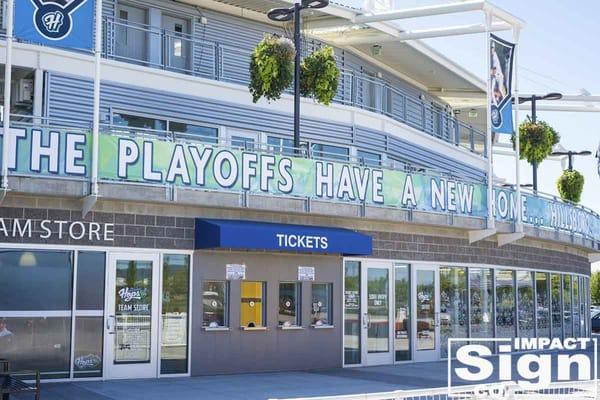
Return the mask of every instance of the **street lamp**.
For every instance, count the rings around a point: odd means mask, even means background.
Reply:
[[[582,151],[578,152],[570,151],[556,151],[552,153],[551,154],[551,155],[556,156],[567,156],[568,158],[568,170],[572,170],[573,168],[573,157],[576,156],[588,156],[592,154],[591,151]]]
[[[300,14],[303,9],[319,9],[329,6],[329,0],[303,0],[300,2],[296,2],[293,7],[285,8],[276,8],[269,11],[267,15],[270,20],[278,22],[285,22],[294,20],[294,43],[296,51],[295,59],[294,80],[294,147],[296,152],[299,152],[300,146],[300,74],[301,52],[301,21]]]
[[[553,92],[545,95],[532,95],[529,97],[519,97],[519,105],[527,102],[531,102],[531,119],[533,123],[537,123],[536,102],[540,100],[548,100],[546,101],[555,100],[560,100],[564,96],[560,93]],[[537,173],[538,167],[537,163],[532,163],[533,171],[533,189],[534,193],[537,193],[538,187]]]

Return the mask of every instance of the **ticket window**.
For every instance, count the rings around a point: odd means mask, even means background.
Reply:
[[[243,329],[250,329],[265,328],[266,324],[266,320],[265,316],[266,306],[265,300],[266,284],[265,282],[260,282],[242,281],[241,286],[240,324]]]

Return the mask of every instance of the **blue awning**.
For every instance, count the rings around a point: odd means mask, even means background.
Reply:
[[[258,250],[265,250],[337,254],[352,256],[372,254],[372,237],[348,229],[312,226],[270,223],[236,220],[206,219],[196,219],[195,234],[195,249],[216,249],[220,248]]]

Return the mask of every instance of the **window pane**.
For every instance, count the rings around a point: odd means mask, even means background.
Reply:
[[[82,251],[78,253],[77,294],[77,310],[104,310],[105,266],[105,253],[97,252],[88,252]]]
[[[161,344],[161,374],[187,373],[188,357],[188,326],[189,292],[189,275],[190,257],[186,255],[165,255],[163,261],[162,317]]]
[[[9,318],[0,320],[0,331],[5,332],[0,338],[0,349],[2,349],[2,358],[8,358],[12,370],[39,370],[44,378],[68,378],[70,373],[70,359],[71,317],[29,317]]]
[[[77,317],[75,323],[74,368],[74,378],[102,377],[103,336],[103,317]]]
[[[576,337],[581,337],[580,322],[580,307],[581,301],[580,297],[579,282],[580,280],[578,276],[572,276],[573,292],[573,325],[574,329],[573,336]]]
[[[571,280],[571,275],[563,275],[563,299],[564,311],[563,315],[564,325],[564,338],[573,337],[572,314],[572,307],[571,309],[572,301],[571,297],[572,293]]]
[[[562,306],[561,295],[562,289],[561,280],[561,276],[557,274],[552,274],[551,279],[551,284],[552,316],[552,336],[555,337],[562,338]]]
[[[416,339],[416,351],[427,350],[432,350],[436,349],[435,311],[436,307],[435,303],[437,297],[436,293],[435,278],[436,274],[433,270],[417,269],[416,274]]]
[[[324,325],[332,325],[332,312],[331,308],[332,290],[332,284],[318,284],[314,283],[312,286],[312,324],[317,326]]]
[[[389,337],[390,333],[389,314],[389,286],[390,280],[388,268],[377,268],[371,267],[367,269],[367,298],[368,326],[367,349],[368,353],[385,353],[389,351]]]
[[[531,338],[535,336],[535,325],[533,283],[533,276],[531,272],[523,271],[517,271],[518,310],[519,336]]]
[[[256,327],[261,327],[265,326],[265,309],[266,303],[264,302],[266,285],[265,282],[257,282],[243,281],[241,284],[241,297],[240,322],[242,327],[247,327],[251,328]]]
[[[536,289],[537,303],[536,307],[537,311],[537,337],[550,337],[550,302],[548,290],[549,280],[549,274],[538,272],[535,274],[536,278]]]
[[[348,261],[345,265],[344,321],[344,363],[348,365],[361,363],[361,342],[360,297],[360,274],[361,266],[360,262],[354,261]]]
[[[360,150],[358,150],[357,153],[358,162],[364,165],[374,167],[380,167],[381,165],[381,155],[379,154],[369,152]]]
[[[116,260],[116,292],[115,333],[114,337],[115,343],[115,349],[114,360],[115,364],[144,363],[150,363],[152,346],[151,342],[152,292],[152,261],[145,261]]]
[[[245,150],[254,150],[255,147],[256,139],[251,137],[241,136],[235,136],[235,135],[231,137],[231,145],[232,147],[236,147]]]
[[[203,326],[213,328],[228,326],[228,320],[227,316],[228,308],[228,283],[224,281],[205,281],[203,285]]]
[[[0,251],[0,287],[0,310],[15,311],[47,311],[56,310],[71,311],[72,303],[72,289],[73,267],[71,252],[25,251],[7,250],[9,251]]]
[[[116,125],[134,128],[144,129],[165,131],[167,129],[167,125],[166,120],[162,120],[149,117],[140,116],[132,115],[121,113],[113,113],[113,124]]]
[[[348,161],[349,157],[349,149],[347,148],[336,146],[323,144],[313,143],[312,148],[313,157],[333,160]]]
[[[407,265],[396,265],[395,268],[395,357],[396,361],[405,361],[411,359],[410,322],[410,267]]]
[[[279,288],[279,305],[278,324],[285,327],[294,326],[300,326],[300,314],[299,305],[301,304],[300,297],[300,283],[280,283]]]
[[[464,338],[468,337],[467,321],[467,273],[466,268],[454,268],[442,267],[440,270],[440,299],[441,341],[441,358],[447,358],[449,353],[448,344],[448,338]],[[451,353],[455,356],[455,350]]]
[[[295,155],[294,147],[294,143],[293,139],[279,138],[280,137],[268,136],[267,141],[268,147],[270,151],[278,153],[285,155]]]
[[[502,338],[514,338],[516,333],[515,328],[515,303],[514,280],[514,272],[507,270],[497,270],[496,275],[496,302],[497,308],[496,313],[497,337]]]
[[[177,133],[184,134],[191,136],[203,142],[216,144],[218,141],[218,129],[213,127],[209,127],[178,122],[170,121],[169,126],[170,130]]]
[[[493,270],[480,268],[469,268],[470,284],[470,296],[471,338],[494,338],[494,298]],[[494,346],[493,342],[472,342],[475,344],[481,344],[489,347],[493,352]]]

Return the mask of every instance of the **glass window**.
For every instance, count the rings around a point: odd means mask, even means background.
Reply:
[[[550,302],[548,286],[549,288],[549,274],[540,272],[535,272],[536,284],[536,294],[537,302],[536,306],[537,322],[537,337],[550,337]]]
[[[105,268],[105,253],[99,252],[94,252],[80,251],[78,254],[77,279],[77,310],[104,310]]]
[[[535,325],[533,281],[533,273],[525,271],[517,271],[516,276],[517,280],[518,310],[519,336],[530,338],[535,337]]]
[[[564,330],[564,337],[568,338],[573,336],[572,313],[572,283],[570,275],[563,275],[563,300],[564,310],[563,314]]]
[[[580,337],[581,333],[580,326],[580,304],[581,300],[580,297],[579,282],[580,280],[578,276],[572,276],[573,292],[573,326],[574,330],[573,335],[575,338]]]
[[[470,308],[471,338],[494,338],[494,298],[493,270],[481,268],[469,268],[470,290]],[[481,344],[489,347],[493,352],[494,346],[493,342],[472,342],[475,344]]]
[[[357,157],[358,161],[360,164],[372,167],[380,167],[381,165],[381,155],[379,154],[369,152],[361,150],[357,150]]]
[[[73,367],[75,378],[81,378],[102,377],[102,371],[103,344],[104,324],[103,317],[76,317],[75,322],[74,364]]]
[[[312,304],[311,317],[312,325],[316,326],[327,325],[333,325],[332,312],[332,284],[322,283],[312,283]]]
[[[133,128],[152,130],[165,131],[167,130],[167,121],[165,120],[142,116],[132,115],[121,113],[113,113],[113,124],[115,125]]]
[[[551,284],[552,316],[552,337],[562,338],[562,301],[561,297],[562,291],[561,276],[557,274],[551,274]]]
[[[301,302],[301,284],[297,282],[283,282],[279,284],[279,302],[278,325],[284,327],[301,326],[301,322],[300,318],[301,314],[300,308]]]
[[[12,370],[40,370],[44,379],[55,378],[68,378],[70,374],[71,316],[64,317],[19,317],[0,319],[0,329],[3,333],[0,338],[1,357],[9,360]]]
[[[116,260],[116,278],[115,291],[116,295],[115,320],[115,349],[114,364],[151,363],[152,351],[151,334],[152,330],[153,290],[152,280],[154,271],[152,261],[132,260]],[[137,295],[130,298],[126,295],[133,292]]]
[[[294,143],[293,139],[283,138],[272,136],[268,136],[267,141],[269,151],[285,155],[295,155],[294,147]]]
[[[186,255],[164,255],[163,260],[161,330],[161,374],[188,373],[188,326],[189,304],[189,277],[190,257]]]
[[[467,292],[467,272],[466,268],[451,267],[442,267],[440,270],[440,308],[441,358],[447,358],[449,354],[448,343],[448,338],[464,338],[468,337],[468,326],[467,305],[468,301]],[[454,349],[452,354],[455,355]]]
[[[348,261],[345,263],[344,288],[344,362],[346,365],[361,364],[361,330],[360,307],[361,296],[360,287],[360,279],[361,263],[357,261]]]
[[[417,269],[416,274],[416,335],[415,339],[416,343],[416,351],[427,350],[432,350],[436,349],[436,317],[435,313],[436,307],[436,287],[435,282],[436,272],[429,270],[421,269]]]
[[[395,355],[395,361],[405,361],[411,359],[411,345],[410,334],[411,330],[410,297],[410,267],[407,265],[395,265]]]
[[[227,327],[229,323],[228,318],[228,310],[229,288],[228,282],[224,281],[205,281],[203,284],[203,327],[214,328]]]
[[[496,270],[496,313],[497,337],[502,338],[512,338],[516,336],[515,313],[515,302],[514,279],[514,272],[509,270]]]
[[[311,147],[313,157],[330,160],[349,161],[349,149],[344,147],[322,144],[317,143],[313,143]]]
[[[367,270],[367,302],[368,324],[367,349],[368,353],[388,353],[390,344],[389,342],[390,336],[390,303],[389,296],[390,272],[388,268],[383,268],[369,267]]]
[[[15,311],[53,311],[60,310],[71,311],[72,305],[72,295],[73,265],[71,252],[51,251],[32,251],[2,250],[0,256],[0,310]]]
[[[187,136],[192,137],[206,143],[217,144],[218,142],[218,129],[213,127],[209,127],[185,123],[179,122],[169,121],[169,127],[170,131],[180,134],[184,134]]]
[[[232,147],[236,147],[240,149],[251,151],[255,149],[256,142],[256,138],[254,137],[244,136],[238,135],[234,135],[232,136],[231,137],[231,145]]]
[[[252,328],[262,327],[266,326],[266,302],[264,301],[266,298],[266,282],[261,282],[241,281],[241,296],[240,319],[241,327]]]

